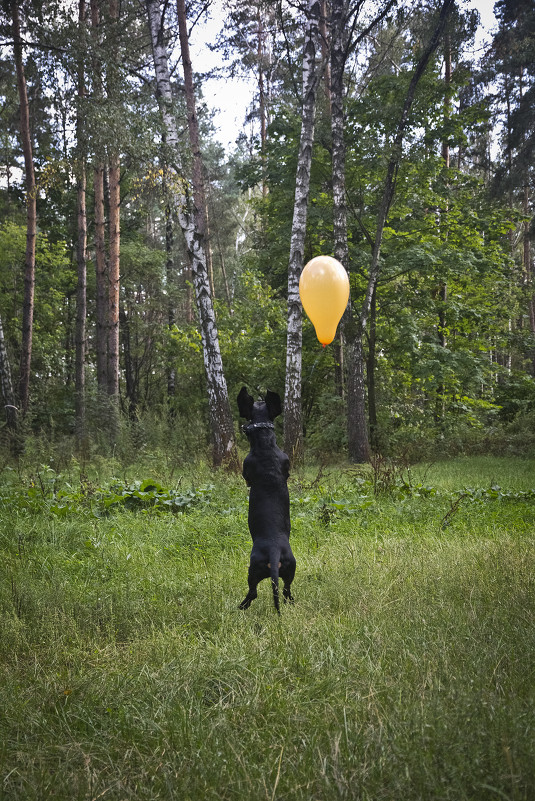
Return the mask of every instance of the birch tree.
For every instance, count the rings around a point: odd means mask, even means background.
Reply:
[[[190,188],[184,177],[180,150],[179,133],[174,111],[167,51],[164,43],[162,18],[159,0],[146,0],[146,5],[154,62],[157,95],[163,120],[166,147],[171,168],[174,173],[172,179],[179,222],[184,235],[191,266],[201,332],[213,447],[213,461],[216,466],[224,463],[236,468],[238,463],[234,437],[234,428],[220,350],[217,327],[208,278],[204,237],[196,225],[194,212],[192,208]]]
[[[303,268],[312,154],[314,135],[317,87],[321,73],[321,62],[318,68],[319,24],[321,9],[320,0],[309,0],[307,7],[307,21],[303,51],[301,131],[297,164],[295,192],[288,272],[288,311],[284,424],[284,447],[293,463],[301,461],[303,454],[302,408],[301,401],[302,367],[302,307],[299,294],[299,280]]]
[[[0,383],[6,416],[6,423],[9,430],[16,431],[18,423],[18,412],[15,401],[15,394],[13,388],[10,365],[6,348],[2,322],[0,317]]]

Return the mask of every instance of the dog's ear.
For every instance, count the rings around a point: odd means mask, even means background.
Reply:
[[[248,393],[247,389],[244,385],[237,396],[237,403],[240,416],[249,420],[251,419],[252,412],[254,401],[253,397]]]
[[[276,393],[272,392],[268,390],[265,397],[265,401],[268,411],[269,416],[272,420],[276,417],[281,414],[282,408],[280,396]]]

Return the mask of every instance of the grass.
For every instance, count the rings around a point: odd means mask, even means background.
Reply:
[[[385,800],[530,801],[535,797],[535,500],[519,493],[535,488],[533,460],[456,460],[412,471],[410,493],[395,484],[375,497],[367,477],[349,469],[292,478],[292,541],[298,564],[295,586],[296,604],[275,615],[267,581],[260,586],[259,597],[246,613],[236,609],[245,592],[248,557],[247,500],[243,481],[236,477],[198,475],[197,480],[215,485],[184,513],[131,512],[120,507],[104,516],[82,499],[64,514],[52,513],[47,495],[28,504],[14,485],[0,509],[0,800],[149,799]],[[503,489],[494,496],[457,495],[465,487],[485,489],[498,482]]]

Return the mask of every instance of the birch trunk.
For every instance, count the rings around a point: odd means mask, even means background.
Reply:
[[[347,0],[331,0],[331,37],[328,97],[330,106],[332,147],[333,220],[334,256],[345,268],[349,268],[347,229],[347,212],[345,174],[346,152],[345,135],[344,91],[343,80],[348,36],[346,25],[348,4]],[[343,346],[346,323],[351,311],[351,300],[349,300],[347,309],[339,325],[339,334],[334,346],[336,358],[335,379],[337,391],[340,397],[344,398],[343,373]]]
[[[132,356],[130,331],[129,316],[124,306],[121,306],[120,313],[121,334],[123,349],[125,388],[125,397],[127,404],[129,418],[132,421],[136,421],[138,400],[137,385],[135,378],[133,361]]]
[[[36,206],[36,190],[29,116],[29,108],[23,59],[18,0],[12,0],[11,4],[13,43],[20,108],[20,124],[22,147],[24,157],[25,171],[27,222],[25,264],[24,291],[20,369],[19,378],[19,397],[23,414],[27,413],[29,402],[29,389],[32,348],[35,280],[36,227],[37,223]]]
[[[302,307],[299,294],[299,281],[303,266],[314,130],[317,86],[319,77],[316,65],[316,53],[318,45],[318,31],[321,8],[320,0],[309,0],[307,8],[307,21],[303,57],[302,118],[296,177],[296,183],[288,273],[288,313],[284,423],[284,448],[293,463],[302,461],[303,455],[302,407],[301,400],[302,368]]]
[[[13,432],[17,431],[18,423],[18,410],[16,406],[9,361],[5,344],[2,321],[0,317],[0,383],[6,416],[7,427]]]
[[[167,53],[164,43],[159,0],[146,0],[146,4],[155,68],[157,92],[162,115],[169,161],[176,174],[175,178],[177,213],[180,225],[184,235],[192,269],[192,275],[200,323],[213,445],[213,461],[216,466],[224,463],[237,468],[238,462],[234,438],[234,428],[219,345],[217,328],[208,279],[203,231],[196,226],[195,207],[200,205],[199,197],[194,198],[194,207],[192,211],[189,188],[183,177],[178,130],[174,112]]]
[[[349,361],[347,392],[348,438],[348,451],[351,461],[361,464],[369,461],[370,454],[367,430],[366,409],[366,390],[364,368],[364,355],[362,330],[358,327],[348,344],[348,363]]]

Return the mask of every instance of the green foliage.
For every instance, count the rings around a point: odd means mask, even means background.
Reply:
[[[441,48],[418,86],[381,250],[381,274],[376,296],[375,340],[365,340],[370,367],[375,364],[376,436],[379,453],[413,460],[440,452],[529,452],[532,442],[534,336],[527,324],[531,291],[519,250],[530,207],[522,207],[526,174],[531,175],[527,132],[533,102],[530,33],[533,13],[528,4],[501,0],[497,7],[500,22],[486,76],[501,82],[497,99],[482,89],[470,51],[475,30],[475,14],[456,10],[448,24],[454,72],[445,87]],[[92,190],[93,167],[117,149],[121,158],[121,425],[114,452],[122,466],[151,451],[170,463],[181,464],[209,447],[209,423],[202,349],[186,254],[176,223],[157,101],[154,97],[144,7],[129,1],[121,4],[119,26],[104,11],[98,38],[56,1],[21,7],[30,47],[25,55],[38,186],[38,242],[30,413],[24,422],[27,449],[48,462],[53,451],[68,461],[74,446],[74,352],[76,305],[76,181],[81,147],[86,151],[89,238],[86,396],[89,453],[109,452],[111,446],[95,384],[95,291]],[[263,76],[268,141],[242,131],[238,149],[228,158],[214,140],[210,112],[198,93],[218,330],[231,406],[242,383],[259,393],[268,388],[284,392],[287,271],[301,121],[298,76],[303,29],[301,15],[263,2],[230,4],[226,30],[217,43],[233,71]],[[432,21],[427,7],[406,12],[402,2],[393,17],[386,17],[363,48],[349,56],[345,81],[346,190],[351,297],[355,312],[362,301],[390,147],[412,71]],[[320,349],[307,317],[303,318],[303,412],[308,456],[326,462],[339,459],[346,446],[346,408],[335,348]],[[23,186],[13,172],[9,187],[0,189],[0,309],[15,386],[19,358],[25,241]],[[331,137],[328,98],[319,86],[304,260],[333,250]],[[0,71],[1,163],[13,168],[21,163],[17,129],[17,97],[12,62],[5,58]],[[492,199],[487,191],[496,166],[489,162],[488,136],[504,97],[511,106],[495,184],[508,192]],[[174,111],[185,126],[184,97],[173,75]],[[77,97],[77,71],[83,63],[86,73],[85,95]],[[164,21],[171,46],[174,9],[168,6]],[[77,118],[83,122],[82,142],[74,142]],[[450,148],[450,169],[444,165],[442,146]],[[186,147],[182,156],[187,174],[191,155]],[[173,223],[173,238],[166,228],[167,208]]]
[[[32,352],[33,368],[41,378],[35,389],[36,401],[46,403],[48,388],[54,389],[55,379],[60,378],[64,381],[71,355],[65,360],[64,332],[72,312],[67,298],[74,294],[76,283],[76,277],[71,265],[64,241],[52,242],[45,232],[38,232],[36,244],[36,279],[34,325],[35,334]],[[4,333],[14,365],[18,363],[20,344],[20,333],[24,284],[24,272],[26,241],[26,229],[23,225],[7,221],[0,225],[0,313],[3,321]]]
[[[237,293],[234,299],[231,313],[221,302],[218,307],[218,320],[220,336],[220,343],[228,385],[238,391],[244,384],[260,393],[269,389],[283,393],[285,364],[281,356],[285,351],[286,343],[286,305],[276,295],[272,289],[263,282],[252,272],[245,270],[241,276]]]
[[[2,489],[0,496],[1,502],[13,504],[18,509],[38,514],[48,512],[58,516],[90,511],[97,518],[121,508],[131,511],[177,512],[186,510],[200,503],[206,503],[213,488],[211,485],[195,489],[183,490],[167,488],[152,479],[129,481],[112,480],[108,487],[99,487],[82,476],[79,487],[74,487],[63,475],[47,465],[42,465],[30,478],[27,486],[19,487],[12,471],[7,473],[9,478]]]

